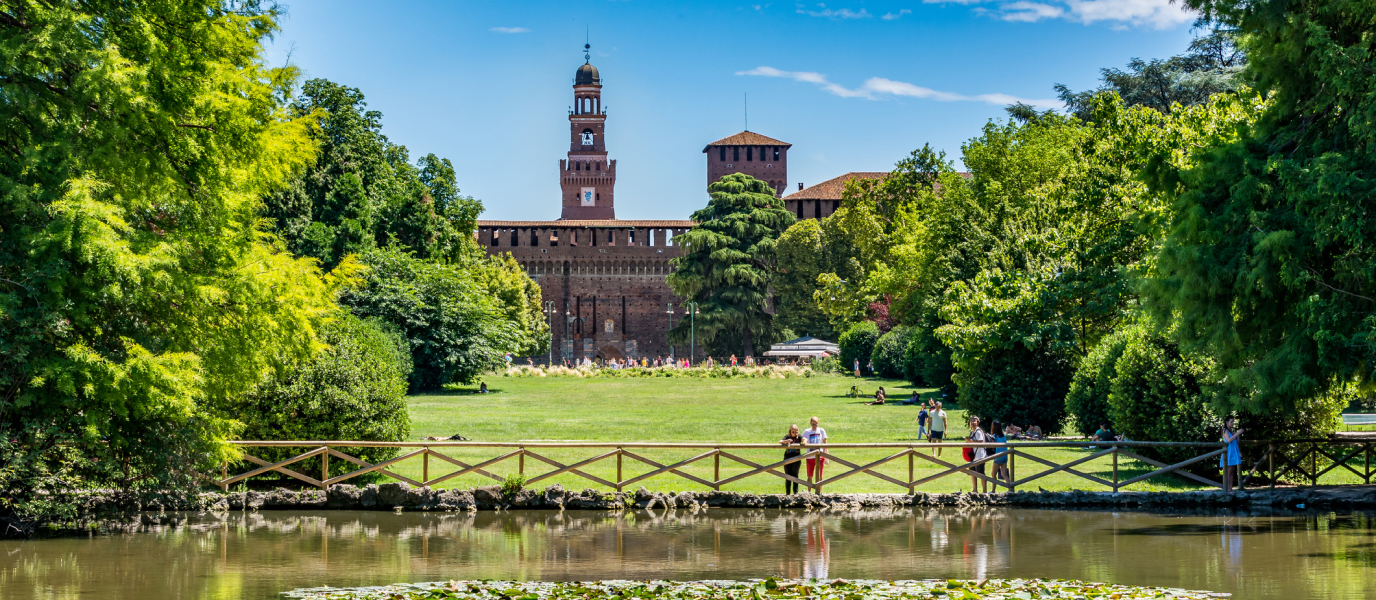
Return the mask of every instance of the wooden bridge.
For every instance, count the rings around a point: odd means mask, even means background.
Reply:
[[[1085,489],[1121,491],[1128,486],[1168,474],[1205,487],[1223,487],[1220,481],[1184,469],[1206,461],[1217,461],[1224,448],[1222,443],[1020,441],[1003,444],[966,442],[829,444],[799,448],[805,454],[776,461],[751,460],[743,454],[778,453],[785,448],[779,444],[494,442],[235,441],[244,451],[244,471],[231,475],[228,463],[213,482],[221,488],[258,476],[276,472],[324,489],[372,472],[417,486],[433,486],[469,474],[501,483],[507,478],[493,471],[519,474],[527,486],[564,474],[619,491],[658,476],[674,477],[714,490],[750,478],[780,478],[819,494],[826,486],[855,477],[872,478],[876,492],[921,491],[923,485],[949,476],[970,477],[988,483],[992,491],[1011,491],[1061,472],[1087,484]],[[1376,438],[1341,438],[1244,442],[1239,488],[1259,478],[1272,487],[1281,480],[1308,485],[1370,483],[1373,472],[1371,457]],[[820,455],[827,459],[827,476],[811,480],[785,472],[788,465]],[[397,448],[400,456],[371,464],[343,451],[358,448]],[[1193,456],[1170,465],[1141,455],[1143,448],[1178,448]],[[252,455],[259,448],[303,449],[300,453],[275,463]],[[1006,457],[1008,478],[996,478],[976,468]],[[986,448],[987,457],[966,463],[961,457],[962,447]],[[420,478],[398,474],[399,464],[420,462]],[[292,467],[319,456],[318,477]],[[345,461],[355,468],[330,476],[330,459]],[[1069,449],[1078,453],[1072,460],[1047,458],[1048,451]],[[1085,464],[1111,460],[1111,471],[1090,473]],[[1120,475],[1120,460],[1136,461],[1132,470]],[[550,458],[556,451],[587,458]],[[645,455],[677,455],[683,458],[653,458]],[[723,477],[723,461],[732,472]],[[704,466],[712,464],[710,477]],[[934,455],[939,447],[945,456]]]

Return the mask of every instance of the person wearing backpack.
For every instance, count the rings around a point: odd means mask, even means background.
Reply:
[[[974,443],[984,443],[988,441],[988,436],[979,426],[979,417],[971,416],[969,421],[970,433],[965,440]],[[980,492],[980,483],[983,483],[983,492],[988,493],[988,481],[974,474],[985,475],[985,463],[981,463],[971,468],[972,492]],[[973,462],[981,460],[987,456],[985,447],[969,447],[963,448],[963,455],[967,462]]]

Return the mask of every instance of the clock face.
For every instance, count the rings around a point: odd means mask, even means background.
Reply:
[[[582,145],[586,146],[590,146],[594,145],[594,134],[590,132],[583,132],[581,135]]]

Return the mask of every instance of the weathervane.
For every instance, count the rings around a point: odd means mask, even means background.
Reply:
[[[586,26],[585,31],[585,44],[584,48],[585,52],[585,63],[590,63],[590,26]]]

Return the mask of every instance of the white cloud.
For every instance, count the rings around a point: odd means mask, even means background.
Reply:
[[[874,17],[863,8],[857,12],[847,8],[837,9],[828,9],[824,3],[820,3],[815,5],[822,10],[810,10],[801,4],[796,5],[798,14],[803,14],[815,17],[821,17],[833,19],[860,19]]]
[[[530,29],[522,27],[494,27],[489,30],[491,31],[506,34],[510,34],[527,33],[531,31]]]
[[[1040,3],[1024,1],[1019,1],[1003,5],[998,15],[1000,19],[1008,21],[1033,22],[1043,19],[1061,17],[1065,12],[1062,8]]]
[[[992,8],[976,7],[975,12],[1007,21],[1035,22],[1047,19],[1062,19],[1087,25],[1099,22],[1110,22],[1113,29],[1121,29],[1129,25],[1166,29],[1194,21],[1198,14],[1171,0],[1042,0],[1038,1],[1020,0],[923,0],[924,3],[969,5],[989,3],[998,5]]]
[[[825,91],[844,98],[855,98],[878,99],[884,97],[910,97],[948,102],[957,101],[974,101],[1003,106],[1020,102],[1043,108],[1061,108],[1064,104],[1054,99],[1028,99],[1000,93],[982,94],[972,96],[936,90],[906,82],[896,81],[879,77],[872,77],[864,82],[860,87],[852,89],[830,82],[821,73],[802,71],[785,71],[767,66],[762,66],[746,71],[738,71],[736,75],[746,75],[785,78],[820,86]]]
[[[913,12],[909,9],[901,9],[896,13],[892,13],[892,12],[884,14],[881,18],[884,20],[896,20],[901,19],[903,15],[907,15]]]

